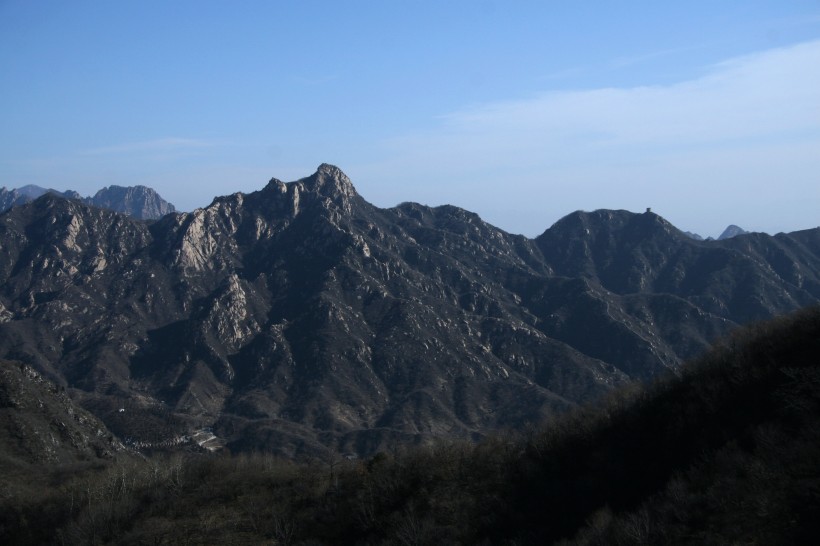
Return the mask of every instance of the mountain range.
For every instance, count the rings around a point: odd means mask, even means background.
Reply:
[[[62,391],[26,366],[0,362],[0,397],[0,492],[0,543],[7,544],[309,544],[313,545],[476,544],[552,544],[571,545],[632,544],[813,544],[820,531],[820,497],[818,465],[820,454],[820,305],[737,329],[695,360],[683,364],[678,375],[620,389],[595,404],[586,405],[532,427],[491,435],[479,443],[446,439],[424,446],[397,445],[360,461],[331,452],[296,461],[261,452],[216,456],[198,452],[137,454],[100,433],[102,425],[86,412],[76,409]],[[34,465],[20,460],[27,455],[41,456]]]
[[[739,235],[748,234],[749,232],[738,226],[731,223],[717,238],[717,240],[722,240],[731,238]],[[699,241],[708,240],[715,240],[711,237],[704,239],[701,235],[692,232],[686,231],[685,234],[691,238]]]
[[[329,449],[364,456],[399,443],[425,443],[440,437],[477,439],[494,430],[527,425],[601,397],[620,384],[668,375],[735,326],[820,302],[820,228],[779,235],[746,234],[719,241],[696,241],[654,213],[602,210],[569,214],[534,239],[512,235],[482,221],[476,214],[453,206],[428,207],[411,202],[383,210],[365,201],[340,169],[324,164],[313,175],[288,184],[273,178],[261,191],[217,197],[207,208],[167,215],[150,223],[50,193],[0,214],[0,358],[23,362],[101,420],[119,439],[144,449],[192,440],[194,432],[206,430],[234,451],[264,450],[290,456]]]
[[[175,211],[175,207],[166,201],[154,190],[145,186],[122,187],[114,185],[101,189],[92,197],[83,197],[78,193],[72,190],[63,192],[34,185],[27,185],[20,188],[13,188],[8,190],[4,187],[0,187],[0,211],[4,211],[14,206],[30,202],[46,193],[50,193],[70,199],[78,200],[88,205],[107,209],[123,213],[138,219],[153,220]]]

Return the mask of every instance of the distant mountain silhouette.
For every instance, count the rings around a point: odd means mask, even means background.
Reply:
[[[70,199],[80,200],[86,204],[123,213],[138,219],[157,219],[167,214],[175,211],[175,207],[163,199],[152,189],[144,186],[125,187],[117,186],[111,186],[101,189],[92,197],[83,198],[80,194],[72,190],[63,192],[34,185],[28,185],[20,188],[12,189],[0,188],[0,212],[7,210],[11,207],[30,202],[46,193],[50,193]]]
[[[209,207],[184,214],[170,214],[151,224],[49,194],[0,215],[0,357],[24,361],[59,385],[70,387],[76,401],[102,419],[114,433],[136,445],[165,445],[206,426],[232,450],[265,450],[291,455],[331,449],[367,455],[397,443],[424,443],[435,437],[478,438],[493,430],[535,422],[595,399],[630,380],[667,375],[735,326],[820,302],[820,229],[777,235],[754,234],[722,241],[695,241],[655,214],[605,210],[570,213],[534,240],[507,233],[482,221],[476,214],[449,205],[433,208],[409,202],[385,210],[365,202],[339,168],[323,164],[313,175],[289,184],[273,179],[261,191],[217,197]]]
[[[68,198],[82,199],[80,195],[73,191],[63,192],[45,188],[35,185],[28,185],[21,187],[8,190],[4,187],[0,187],[0,212],[7,210],[13,206],[24,204],[30,202],[46,193],[53,193]]]
[[[163,199],[152,189],[141,185],[130,187],[112,185],[97,192],[87,203],[118,212],[122,212],[136,218],[143,219],[157,219],[175,211],[175,207]]]
[[[729,225],[721,234],[718,238],[718,240],[722,240],[731,238],[740,235],[749,233],[738,226],[734,225]]]
[[[689,237],[695,240],[699,241],[703,241],[704,239],[703,237],[696,233],[688,231],[685,231],[684,234]]]

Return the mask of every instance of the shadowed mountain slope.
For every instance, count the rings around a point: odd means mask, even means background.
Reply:
[[[492,436],[477,444],[441,439],[426,447],[401,447],[365,460],[351,460],[330,452],[298,463],[261,454],[220,457],[196,455],[117,462],[104,469],[81,473],[66,483],[41,489],[37,494],[0,496],[0,540],[12,544],[60,542],[115,544],[214,543],[371,544],[812,544],[820,529],[820,433],[820,308],[815,308],[735,331],[698,359],[683,366],[678,377],[668,376],[648,386],[633,383],[592,407],[574,410],[522,433]]]
[[[289,184],[273,179],[262,191],[219,197],[208,207],[188,214],[170,214],[151,224],[49,195],[0,215],[0,356],[27,362],[60,384],[122,436],[159,414],[167,416],[170,436],[209,427],[234,450],[265,449],[291,455],[331,448],[367,455],[396,442],[425,442],[435,437],[476,438],[493,429],[530,423],[596,398],[629,379],[646,379],[672,371],[734,325],[820,302],[820,229],[772,237],[756,233],[721,241],[693,241],[657,215],[610,211],[574,212],[533,240],[497,229],[470,212],[452,206],[430,207],[409,203],[383,210],[365,202],[339,168],[323,164],[314,175]],[[123,418],[117,411],[126,401],[130,409]]]
[[[76,470],[111,461],[119,454],[125,454],[125,448],[97,418],[75,404],[64,388],[59,387],[44,378],[29,366],[21,363],[0,360],[0,467],[0,489],[3,497],[17,493],[30,487],[43,485],[38,481],[46,474],[66,468]]]

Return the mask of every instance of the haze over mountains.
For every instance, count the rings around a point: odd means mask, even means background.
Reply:
[[[175,211],[174,206],[163,199],[152,189],[145,186],[122,187],[114,185],[101,189],[93,196],[84,198],[78,193],[72,190],[63,192],[34,185],[28,185],[20,188],[13,188],[8,190],[4,187],[0,187],[0,211],[4,211],[16,205],[27,203],[47,193],[52,193],[66,198],[79,200],[88,205],[124,213],[135,218],[148,220],[157,219],[167,214]]]
[[[51,193],[71,199],[77,199],[89,205],[124,213],[135,218],[148,220],[157,219],[176,210],[173,204],[165,201],[154,189],[144,186],[125,187],[114,185],[101,189],[92,197],[82,197],[78,192],[71,190],[62,191],[44,188],[36,185],[27,185],[22,187],[9,189],[0,186],[0,212],[7,210],[13,206],[30,202],[46,193]],[[721,240],[748,232],[738,226],[731,224],[716,239]],[[695,240],[705,240],[702,236],[696,233],[687,231],[683,232]],[[708,240],[714,239],[708,236]]]
[[[534,239],[507,233],[454,206],[428,207],[410,202],[385,210],[365,202],[339,168],[323,164],[313,175],[289,184],[273,179],[261,191],[218,197],[209,207],[148,223],[49,193],[0,215],[0,358],[24,361],[61,387],[119,437],[140,446],[163,445],[206,427],[233,450],[263,449],[288,455],[316,452],[325,447],[366,456],[397,442],[423,442],[442,437],[478,438],[493,430],[533,422],[597,398],[631,379],[647,379],[669,373],[735,326],[820,302],[820,229],[774,235],[750,234],[719,241],[695,241],[656,214],[606,210],[571,213]]]

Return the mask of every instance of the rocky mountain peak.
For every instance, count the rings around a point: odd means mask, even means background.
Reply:
[[[282,181],[274,177],[275,178],[271,178],[267,185],[263,188],[262,192],[285,193],[287,192],[287,185]]]
[[[20,194],[30,198],[35,199],[40,196],[49,191],[48,189],[35,185],[29,184],[16,189],[16,191]]]
[[[350,179],[342,170],[335,166],[328,164],[322,163],[314,174],[300,181],[308,191],[315,191],[327,197],[335,199],[349,199],[357,195],[354,187]]]
[[[578,276],[596,279],[608,289],[620,293],[639,293],[652,290],[659,271],[664,269],[669,253],[691,240],[662,217],[649,211],[642,213],[635,213],[624,210],[598,210],[591,212],[578,211],[561,219],[535,240],[542,253],[555,272],[570,277]]]
[[[141,219],[156,219],[175,211],[175,207],[163,199],[151,188],[139,185],[131,187],[112,185],[100,190],[89,200],[89,204],[127,214],[133,217]]]
[[[718,240],[722,240],[732,238],[741,235],[750,233],[736,225],[729,225],[721,234],[718,238]]]
[[[4,211],[10,208],[33,200],[47,192],[49,190],[33,185],[27,185],[20,188],[15,188],[7,189],[4,187],[0,187],[0,212]]]
[[[623,210],[600,209],[591,212],[583,211],[577,211],[562,218],[542,234],[539,238],[557,238],[570,243],[573,239],[625,237],[636,240],[658,236],[667,236],[678,233],[677,229],[662,217],[649,211],[641,214]]]
[[[820,301],[820,230],[720,243],[693,242],[656,214],[605,210],[571,213],[535,240],[502,232],[468,211],[449,205],[432,208],[410,202],[383,210],[361,199],[342,170],[324,163],[310,176],[286,184],[273,178],[262,191],[216,198],[209,207],[147,223],[51,195],[0,215],[0,358],[21,360],[65,386],[114,433],[142,445],[174,445],[206,426],[233,449],[268,450],[286,454],[319,452],[325,447],[369,455],[399,441],[418,441],[438,435],[476,437],[494,428],[515,427],[601,395],[628,378],[649,378],[674,368],[733,325]]]
[[[286,183],[276,178],[272,178],[260,193],[263,202],[269,207],[292,218],[300,214],[308,203],[320,204],[323,208],[339,209],[346,214],[352,213],[352,200],[359,197],[349,178],[337,167],[327,164],[321,164],[313,175],[295,181]]]

